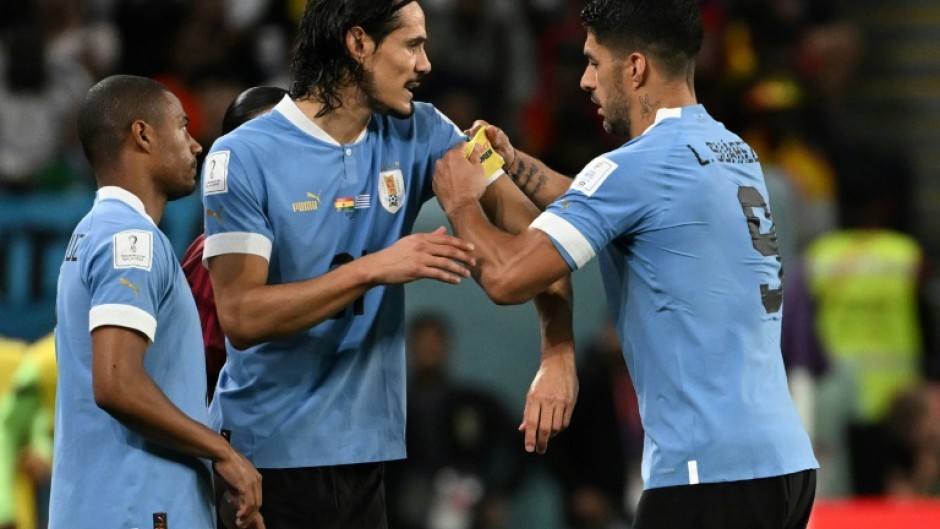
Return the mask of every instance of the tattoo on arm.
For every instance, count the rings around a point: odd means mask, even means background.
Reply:
[[[514,182],[528,197],[533,198],[538,194],[547,182],[547,178],[537,165],[533,164],[527,168],[525,163],[520,159],[516,165],[515,170],[509,173],[511,178]]]

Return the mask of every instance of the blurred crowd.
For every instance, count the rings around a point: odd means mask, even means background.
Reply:
[[[846,127],[845,95],[851,92],[867,42],[834,0],[702,0],[707,39],[698,60],[696,80],[698,100],[757,151],[765,171],[777,237],[786,270],[783,349],[795,399],[813,439],[821,463],[819,497],[863,495],[928,496],[940,494],[940,376],[931,300],[924,287],[933,272],[915,231],[913,172],[904,155],[865,141]],[[252,85],[288,86],[292,37],[305,0],[4,0],[0,5],[0,209],[36,196],[53,197],[94,193],[95,181],[78,145],[74,124],[76,109],[87,88],[114,72],[151,76],[172,87],[190,116],[190,133],[207,149],[220,133],[223,111],[238,93]],[[463,129],[482,117],[503,127],[519,147],[572,176],[593,157],[619,144],[603,131],[593,105],[577,84],[585,65],[579,13],[583,0],[420,0],[426,14],[432,72],[417,93],[420,99],[432,102]],[[429,315],[413,323],[409,451],[415,457],[389,471],[391,520],[398,527],[441,529],[505,527],[509,506],[529,465],[513,452],[519,443],[497,397],[447,378],[445,361],[451,338],[446,323]],[[636,402],[614,335],[602,326],[595,342],[579,353],[582,394],[570,430],[558,437],[545,461],[563,496],[566,527],[573,529],[628,527],[639,488],[639,456],[643,441]],[[47,482],[55,370],[50,340],[12,334],[0,344],[0,529],[42,527],[42,485]],[[2,260],[0,273],[25,267],[53,277],[58,267]],[[12,232],[0,210],[0,250],[6,251]],[[185,246],[202,228],[196,221],[174,244]],[[10,304],[16,285],[0,284],[0,305]]]

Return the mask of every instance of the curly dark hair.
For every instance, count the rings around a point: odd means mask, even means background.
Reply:
[[[679,76],[687,71],[690,63],[702,47],[703,31],[699,0],[591,0],[581,12],[581,20],[586,29],[593,34],[599,44],[622,52],[641,51],[660,60],[666,73]]]
[[[361,83],[363,79],[363,68],[348,52],[345,40],[347,32],[354,27],[361,27],[379,46],[390,33],[402,26],[399,15],[399,9],[417,0],[309,0],[303,14],[294,47],[291,66],[292,78],[289,94],[294,100],[313,98],[322,104],[318,117],[337,109],[342,105],[338,92],[344,87]]]

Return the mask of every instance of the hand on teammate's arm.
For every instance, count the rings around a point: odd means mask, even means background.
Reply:
[[[398,284],[426,278],[454,284],[471,274],[466,267],[472,265],[471,246],[467,242],[446,234],[443,227],[431,233],[414,234],[403,238],[390,247],[354,260],[319,276],[302,281],[280,284],[268,284],[268,261],[259,256],[242,254],[226,254],[210,258],[208,264],[221,325],[233,346],[240,349],[306,330],[330,318],[363,296],[369,288],[383,284]]]
[[[484,190],[482,171],[479,162],[472,162],[463,156],[462,147],[458,146],[437,162],[434,180],[434,189],[438,199],[454,228],[456,236],[473,244],[476,263],[472,268],[474,276],[491,299],[498,304],[518,304],[529,300],[545,290],[553,283],[569,274],[569,268],[546,234],[530,228],[514,236],[493,226],[487,219],[478,201]]]
[[[477,120],[466,133],[471,136],[477,132],[480,127],[487,126],[486,134],[493,148],[505,160],[504,169],[509,178],[541,211],[567,191],[571,184],[571,179],[548,168],[545,164],[533,157],[514,148],[507,134],[501,129],[482,120]]]
[[[193,456],[211,460],[216,473],[225,483],[237,502],[236,518],[238,529],[246,529],[257,514],[262,502],[261,481],[260,473],[220,435],[188,416],[173,404],[149,376],[144,367],[144,358],[149,341],[142,333],[123,327],[103,326],[92,330],[92,376],[94,397],[97,405],[129,429],[164,447]]]

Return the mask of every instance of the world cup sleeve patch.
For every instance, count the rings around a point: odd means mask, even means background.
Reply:
[[[400,169],[381,172],[379,176],[378,187],[379,196],[382,207],[388,212],[393,214],[398,212],[403,205],[406,193],[403,175]]]
[[[618,164],[604,157],[598,157],[588,164],[576,177],[571,186],[571,190],[578,191],[588,196],[592,196],[595,192],[614,170],[618,168]]]
[[[210,195],[224,193],[228,191],[227,185],[228,167],[230,151],[218,151],[208,155],[204,163],[204,195]]]
[[[150,272],[152,266],[153,248],[153,237],[151,232],[143,230],[126,230],[113,235],[113,264],[115,269],[139,268]]]

